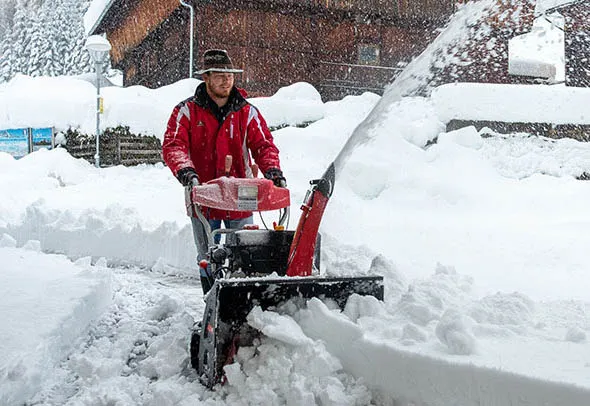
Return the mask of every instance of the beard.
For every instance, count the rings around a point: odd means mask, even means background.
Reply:
[[[231,87],[226,89],[224,88],[211,88],[210,91],[213,96],[217,98],[228,98],[230,94],[232,89]]]

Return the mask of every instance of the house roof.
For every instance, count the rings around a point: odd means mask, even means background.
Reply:
[[[86,31],[86,35],[92,35],[102,33],[105,24],[112,24],[112,19],[117,20],[120,12],[126,13],[133,4],[141,2],[141,0],[93,0],[84,16],[84,26]],[[365,14],[374,14],[380,18],[385,17],[382,12],[385,10],[394,10],[390,7],[382,7],[376,10],[369,8],[362,8],[358,11]],[[287,4],[306,7],[307,2],[293,2],[285,2]],[[330,8],[327,2],[324,6],[322,2],[314,2],[316,7]],[[390,14],[386,14],[390,17],[395,16],[400,17],[407,12]],[[429,19],[424,20],[424,16],[418,18],[414,16],[417,21],[427,22]],[[264,4],[270,5],[274,5],[274,0],[270,0]],[[344,13],[348,13],[346,7],[338,9]],[[412,14],[411,9],[406,18],[410,19],[409,14]],[[450,4],[452,0],[446,0]]]
[[[537,0],[535,11],[535,15],[539,15],[541,14],[553,12],[574,5],[581,3],[587,2],[590,0]]]
[[[100,25],[104,18],[115,2],[117,0],[93,0],[83,18],[84,22],[84,26],[86,31],[86,35],[91,35],[96,34],[96,30]]]

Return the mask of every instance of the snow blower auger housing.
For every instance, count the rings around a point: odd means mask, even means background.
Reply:
[[[276,187],[271,180],[255,178],[246,179],[222,177],[192,188],[187,193],[187,209],[193,211],[205,226],[209,241],[208,259],[199,265],[212,275],[211,289],[205,295],[206,304],[202,322],[197,324],[192,334],[190,350],[192,366],[196,369],[202,383],[211,388],[223,379],[223,366],[232,363],[239,346],[250,345],[257,334],[247,323],[246,317],[255,306],[259,306],[264,310],[273,309],[285,301],[295,298],[307,299],[314,297],[331,299],[342,308],[351,294],[370,295],[383,300],[383,278],[379,276],[341,277],[325,277],[313,275],[315,271],[319,272],[319,226],[326,205],[332,193],[335,177],[334,168],[332,164],[321,178],[310,182],[311,186],[301,207],[302,212],[296,231],[290,231],[283,229],[290,202],[288,189]],[[281,210],[280,220],[272,230],[247,229],[241,230],[223,230],[225,243],[214,244],[214,234],[219,231],[212,232],[200,210],[201,206],[232,210],[264,211]]]

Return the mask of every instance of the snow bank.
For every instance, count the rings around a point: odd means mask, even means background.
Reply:
[[[465,359],[446,360],[425,356],[419,353],[401,350],[387,341],[363,334],[363,330],[338,314],[331,311],[318,299],[313,299],[308,302],[309,310],[302,312],[299,322],[305,333],[311,337],[324,343],[329,351],[338,358],[346,370],[381,392],[382,397],[390,402],[409,402],[413,404],[422,404],[446,406],[453,404],[465,406],[475,405],[541,405],[539,404],[578,406],[586,405],[590,396],[590,389],[561,382],[550,382],[512,373],[508,371],[492,367],[476,367]]]
[[[91,84],[82,80],[65,77],[31,77],[18,74],[11,80],[0,87],[0,129],[55,127],[59,130],[64,130],[70,127],[76,128],[80,126],[89,130],[88,133],[94,133],[91,129],[96,127],[96,88]],[[48,114],[31,114],[37,111],[43,111]]]
[[[173,84],[156,89],[151,89],[141,86],[132,86],[124,88],[112,86],[100,90],[104,100],[104,112],[101,118],[101,126],[105,128],[123,125],[129,126],[131,132],[135,134],[154,135],[162,140],[170,114],[177,104],[193,95],[196,87],[202,82],[196,79],[184,79]],[[88,135],[95,132],[89,129],[96,126],[95,118],[89,123],[85,123],[82,127]],[[143,115],[137,115],[136,111],[142,111]]]
[[[0,269],[0,313],[2,317],[0,328],[0,354],[4,354],[0,361],[0,403],[6,405],[26,403],[52,375],[54,369],[70,352],[75,344],[86,331],[90,323],[96,320],[111,302],[110,272],[104,267],[90,267],[88,261],[81,260],[77,265],[60,255],[49,255],[39,252],[41,245],[39,241],[28,241],[23,248],[16,248],[16,239],[4,234],[0,240],[0,255],[2,262]]]
[[[75,77],[30,77],[23,75],[17,75],[10,82],[0,85],[0,129],[35,127],[55,127],[58,132],[71,128],[78,128],[84,133],[91,135],[96,132],[96,88],[90,83]],[[122,125],[129,127],[131,132],[136,134],[153,135],[162,139],[172,109],[180,102],[194,95],[195,89],[202,82],[197,79],[184,79],[173,84],[156,89],[151,89],[141,86],[132,86],[125,88],[113,86],[101,88],[104,110],[100,120],[101,129]],[[270,127],[275,127],[308,123],[321,119],[324,114],[324,105],[317,90],[307,83],[301,82],[280,89],[270,97],[248,99],[260,109]]]
[[[62,378],[53,389],[49,382],[32,403],[59,403],[58,395],[74,404],[114,403],[156,405],[181,404],[238,405],[284,403],[366,404],[384,399],[382,403],[455,404],[539,402],[541,397],[555,403],[559,395],[570,405],[588,404],[590,346],[586,345],[590,324],[588,308],[588,202],[590,194],[587,184],[573,178],[582,171],[590,171],[590,146],[570,140],[551,141],[523,136],[483,138],[473,127],[446,134],[431,99],[407,98],[369,113],[382,98],[367,94],[324,104],[324,118],[304,128],[286,128],[275,132],[294,203],[302,200],[310,180],[322,174],[359,122],[366,118],[369,125],[352,144],[322,222],[322,271],[331,275],[381,274],[385,279],[385,302],[353,296],[343,313],[313,299],[306,311],[282,314],[257,311],[250,316],[251,323],[268,335],[253,347],[239,349],[238,365],[228,366],[229,385],[215,392],[205,391],[188,368],[187,343],[192,321],[203,313],[197,277],[173,278],[168,275],[194,270],[194,249],[180,185],[163,165],[98,169],[59,150],[36,152],[18,161],[0,153],[0,229],[1,259],[26,246],[24,258],[51,272],[56,255],[40,255],[39,249],[55,251],[79,259],[81,268],[91,267],[89,255],[107,257],[101,263],[138,262],[142,270],[124,268],[113,271],[117,281],[112,309],[97,324],[89,346],[80,346],[60,367],[71,381]],[[38,311],[37,303],[31,299],[26,307],[31,314]],[[74,381],[78,392],[62,394]],[[14,397],[19,388],[8,387],[6,391]],[[294,209],[291,228],[297,223]]]
[[[432,92],[432,99],[435,104],[437,112],[442,121],[447,122],[453,119],[468,120],[483,120],[513,122],[529,122],[563,124],[590,124],[590,113],[586,107],[590,96],[590,88],[576,88],[559,85],[526,85],[457,83],[441,85]]]
[[[42,240],[44,249],[54,252],[65,253],[74,258],[92,255],[96,257],[106,256],[111,263],[136,263],[153,265],[161,258],[168,258],[175,266],[188,267],[195,263],[196,250],[192,241],[192,233],[188,217],[184,214],[182,189],[166,167],[161,165],[130,167],[120,166],[98,170],[84,160],[72,158],[63,148],[51,151],[41,150],[20,160],[15,160],[5,154],[0,155],[9,159],[0,160],[0,170],[13,175],[0,178],[0,189],[15,190],[26,184],[35,185],[34,193],[21,193],[5,194],[0,201],[0,232],[10,233],[21,244],[30,239]],[[153,206],[137,193],[128,193],[131,189],[141,184],[146,191],[159,184],[164,210],[153,212]],[[108,194],[119,196],[114,200],[104,197]],[[42,162],[43,169],[37,167]],[[67,196],[67,204],[62,200]],[[112,178],[120,179],[113,183]]]
[[[269,97],[252,98],[248,101],[259,108],[268,125],[272,127],[291,125],[298,125],[316,121],[320,119],[324,116],[324,106],[319,93],[310,83],[300,82],[279,89],[273,96]]]

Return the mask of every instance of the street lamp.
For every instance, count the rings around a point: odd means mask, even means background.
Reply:
[[[189,47],[189,78],[193,78],[193,59],[194,37],[194,10],[193,6],[187,3],[182,0],[180,0],[180,4],[185,7],[189,8],[190,12],[190,16]]]
[[[96,106],[96,143],[95,166],[99,169],[100,165],[99,142],[100,138],[100,115],[103,111],[102,104],[102,100],[100,96],[100,82],[103,64],[107,59],[107,57],[111,48],[111,45],[107,39],[99,35],[93,35],[88,37],[85,43],[85,47],[88,51],[95,64],[96,76],[97,101]]]

